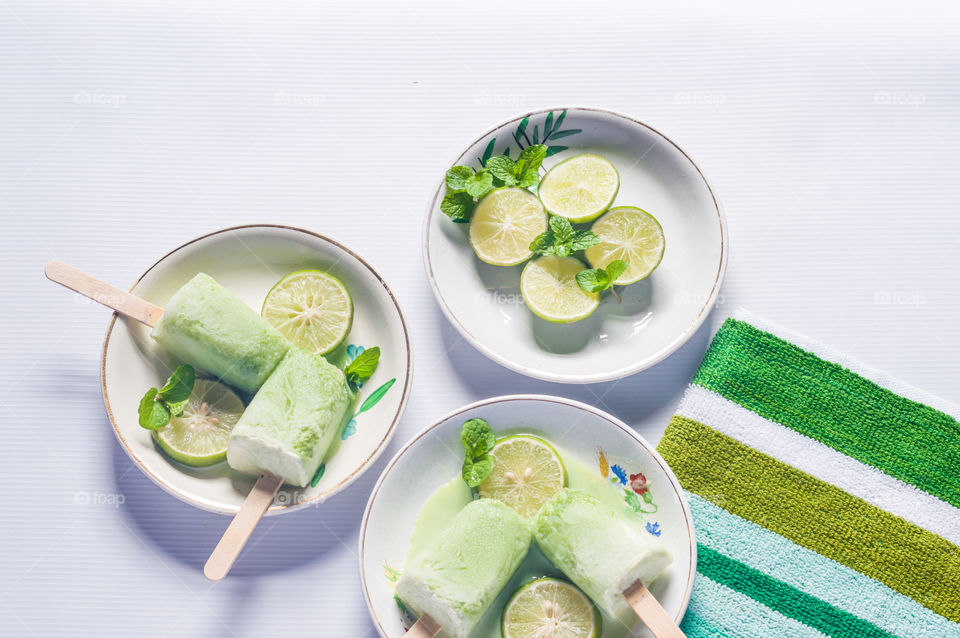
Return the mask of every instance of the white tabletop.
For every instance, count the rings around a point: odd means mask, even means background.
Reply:
[[[786,10],[777,3],[588,3],[438,3],[420,8],[407,3],[302,3],[94,2],[0,2],[0,289],[7,308],[0,318],[0,451],[6,508],[0,519],[0,635],[125,636],[372,636],[355,559],[360,513],[385,460],[411,435],[447,411],[478,398],[517,392],[554,393],[583,400],[614,413],[656,442],[723,313],[741,305],[954,402],[960,401],[960,290],[960,45],[956,9],[911,1],[901,10],[827,3]],[[42,264],[57,257],[125,287],[164,251],[204,231],[257,220],[303,226],[334,236],[360,252],[380,270],[399,297],[414,335],[415,381],[407,412],[385,457],[351,487],[321,507],[265,521],[228,579],[213,585],[202,577],[201,566],[228,519],[191,508],[164,493],[133,467],[113,437],[100,397],[97,364],[109,312],[42,279]],[[421,216],[440,174],[465,143],[487,126],[527,108],[593,104],[630,113],[665,131],[699,162],[724,203],[731,236],[731,257],[720,304],[711,321],[679,352],[651,370],[620,382],[578,387],[535,382],[498,367],[464,343],[438,310],[425,278],[420,251]]]

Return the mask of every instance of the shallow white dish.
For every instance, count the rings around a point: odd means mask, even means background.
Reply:
[[[130,291],[162,307],[176,289],[198,272],[206,272],[258,311],[267,292],[281,277],[298,269],[317,268],[331,272],[347,285],[354,302],[354,323],[346,341],[352,348],[380,346],[382,353],[378,370],[360,391],[362,401],[391,378],[396,380],[374,406],[356,417],[346,428],[336,454],[326,463],[324,473],[315,487],[297,488],[284,484],[267,514],[280,513],[319,503],[346,487],[374,462],[391,438],[404,409],[410,389],[412,370],[411,342],[401,310],[392,292],[377,272],[358,255],[336,241],[304,229],[275,225],[250,225],[220,230],[191,240],[159,259],[137,281]],[[166,491],[188,503],[212,512],[236,514],[256,478],[234,471],[224,462],[205,468],[189,468],[167,458],[154,444],[149,432],[138,425],[137,404],[147,388],[163,383],[175,365],[149,336],[150,329],[134,321],[114,316],[106,333],[101,362],[101,384],[106,409],[121,446],[144,473]],[[333,354],[346,357],[346,347]]]
[[[494,156],[509,147],[514,158],[519,150],[515,135],[522,121],[527,117],[526,136],[532,142],[534,130],[543,131],[549,113],[553,122],[565,111],[561,131],[580,131],[547,141],[548,145],[566,148],[544,160],[547,169],[563,159],[579,152],[597,152],[611,160],[620,173],[620,189],[613,205],[635,205],[654,215],[663,226],[667,246],[660,266],[646,280],[619,289],[623,302],[619,304],[607,293],[599,309],[588,319],[568,325],[552,324],[534,316],[523,304],[519,286],[521,266],[509,268],[490,266],[476,258],[467,240],[467,224],[455,224],[439,210],[445,191],[442,174],[427,211],[423,234],[423,252],[428,279],[442,311],[463,337],[488,358],[527,376],[563,383],[591,383],[621,378],[648,368],[674,352],[694,334],[710,312],[720,290],[728,254],[728,235],[722,210],[706,178],[688,155],[662,133],[629,116],[598,108],[574,107],[537,110],[516,116],[491,128],[468,145],[449,165],[467,165],[477,168],[492,139]]]
[[[359,560],[363,592],[375,626],[383,638],[401,638],[404,634],[404,623],[409,623],[393,598],[393,589],[397,575],[401,572],[418,513],[425,501],[440,487],[459,475],[463,456],[460,437],[462,423],[473,416],[486,419],[494,430],[528,429],[538,432],[561,450],[610,479],[612,489],[624,489],[616,481],[616,471],[627,474],[642,472],[647,478],[651,496],[659,509],[647,519],[674,554],[674,562],[668,572],[654,583],[651,590],[671,616],[679,621],[685,612],[691,594],[696,566],[696,544],[691,514],[675,476],[653,447],[622,421],[589,405],[563,398],[539,395],[514,395],[487,399],[465,406],[446,415],[407,442],[387,465],[374,487],[362,521],[359,540]],[[648,636],[641,623],[631,635]]]

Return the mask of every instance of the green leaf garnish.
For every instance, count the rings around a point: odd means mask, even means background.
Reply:
[[[546,155],[547,151],[547,147],[543,145],[534,143],[536,144],[524,148],[517,159],[514,170],[514,175],[518,178],[520,187],[528,188],[539,183],[539,170]]]
[[[447,188],[454,192],[465,190],[467,180],[474,175],[473,169],[466,166],[454,166],[446,172],[445,183]]]
[[[493,460],[488,453],[495,444],[495,437],[486,421],[479,418],[472,418],[465,422],[461,430],[461,441],[465,451],[465,457],[462,467],[462,477],[468,486],[477,487],[489,476],[493,468]]]
[[[566,218],[554,216],[550,220],[548,230],[536,237],[528,248],[537,255],[555,255],[561,257],[566,257],[576,251],[585,249],[599,242],[599,237],[591,231],[574,229],[571,224]]]
[[[466,180],[465,189],[467,194],[476,199],[480,199],[494,188],[494,183],[493,175],[487,169],[482,169],[470,177]]]
[[[441,204],[441,211],[449,217],[455,222],[460,223],[468,222],[476,205],[474,198],[462,190],[461,192],[449,193],[445,196]]]
[[[175,370],[161,389],[153,387],[149,389],[142,398],[138,407],[138,421],[141,427],[151,430],[156,430],[168,424],[172,416],[181,416],[191,393],[195,382],[195,371],[191,366],[182,365]]]
[[[609,263],[606,268],[586,269],[578,273],[576,277],[577,282],[580,288],[586,292],[595,293],[611,288],[616,280],[622,275],[628,265],[622,260],[615,260]]]
[[[346,368],[344,372],[347,380],[351,387],[355,390],[373,375],[378,365],[381,352],[379,346],[363,350]]]
[[[487,163],[487,168],[493,176],[507,186],[514,186],[520,182],[514,174],[515,166],[515,161],[504,155],[491,158]]]

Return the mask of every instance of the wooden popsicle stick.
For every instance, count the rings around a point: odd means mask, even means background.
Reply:
[[[656,599],[643,584],[638,579],[622,594],[630,606],[656,638],[686,638],[676,623],[667,613]]]
[[[157,323],[163,313],[162,308],[96,278],[80,270],[59,261],[54,260],[47,263],[45,267],[45,274],[47,278],[114,310],[119,313],[152,327]]]
[[[264,472],[260,476],[245,500],[240,510],[235,516],[214,549],[204,567],[204,574],[209,580],[218,581],[226,576],[255,528],[270,505],[283,482],[283,479],[269,472]]]
[[[433,618],[424,613],[408,631],[405,635],[405,638],[434,638],[440,632],[442,628]]]

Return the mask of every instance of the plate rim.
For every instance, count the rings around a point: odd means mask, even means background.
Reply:
[[[686,151],[662,131],[626,113],[601,107],[581,105],[572,105],[563,107],[549,107],[533,109],[505,119],[488,128],[463,148],[468,149],[502,127],[527,117],[552,111],[571,110],[593,112],[625,120],[631,124],[645,129],[659,136],[684,156],[702,180],[713,202],[720,228],[720,262],[711,291],[692,323],[660,352],[645,360],[604,373],[586,374],[555,372],[534,369],[514,361],[482,343],[461,323],[447,304],[435,280],[430,255],[430,228],[437,209],[437,203],[444,191],[444,178],[440,179],[434,195],[430,198],[422,226],[421,237],[424,266],[432,292],[442,312],[462,337],[487,358],[509,369],[529,377],[552,382],[570,384],[597,383],[622,379],[654,366],[674,353],[693,336],[703,324],[718,299],[729,257],[729,235],[724,209],[712,185],[701,168]],[[447,166],[453,166],[465,154],[462,150]]]
[[[357,253],[342,243],[329,236],[304,228],[287,224],[265,223],[249,223],[222,228],[201,234],[178,245],[161,256],[142,272],[128,289],[131,293],[150,272],[169,257],[201,240],[234,231],[261,228],[295,232],[305,234],[328,243],[355,259],[373,275],[384,289],[398,312],[406,348],[406,378],[397,410],[383,437],[371,454],[349,475],[335,485],[309,498],[286,504],[273,504],[267,509],[266,515],[282,514],[305,508],[309,505],[319,505],[351,484],[376,462],[396,433],[396,428],[406,409],[412,384],[413,368],[413,347],[406,319],[398,299],[379,272]],[[117,441],[137,467],[158,486],[177,499],[197,508],[219,514],[233,516],[237,512],[222,507],[211,501],[200,500],[177,489],[153,473],[135,453],[120,431],[111,406],[106,387],[106,354],[115,325],[120,315],[114,311],[108,324],[101,349],[100,364],[100,388],[105,408]]]
[[[541,394],[513,394],[491,397],[469,403],[446,413],[418,432],[405,442],[385,466],[373,487],[362,517],[358,537],[358,565],[362,590],[369,614],[382,638],[390,638],[373,606],[364,568],[366,547],[365,542],[368,524],[373,505],[387,476],[401,458],[415,443],[445,422],[467,411],[492,404],[516,401],[544,401],[560,404],[590,412],[604,419],[636,440],[651,456],[667,475],[677,496],[687,525],[690,550],[690,563],[687,586],[684,591],[681,607],[674,620],[679,623],[686,613],[692,593],[697,567],[696,532],[691,511],[679,481],[667,463],[647,440],[626,423],[610,413],[580,401],[560,396]]]

